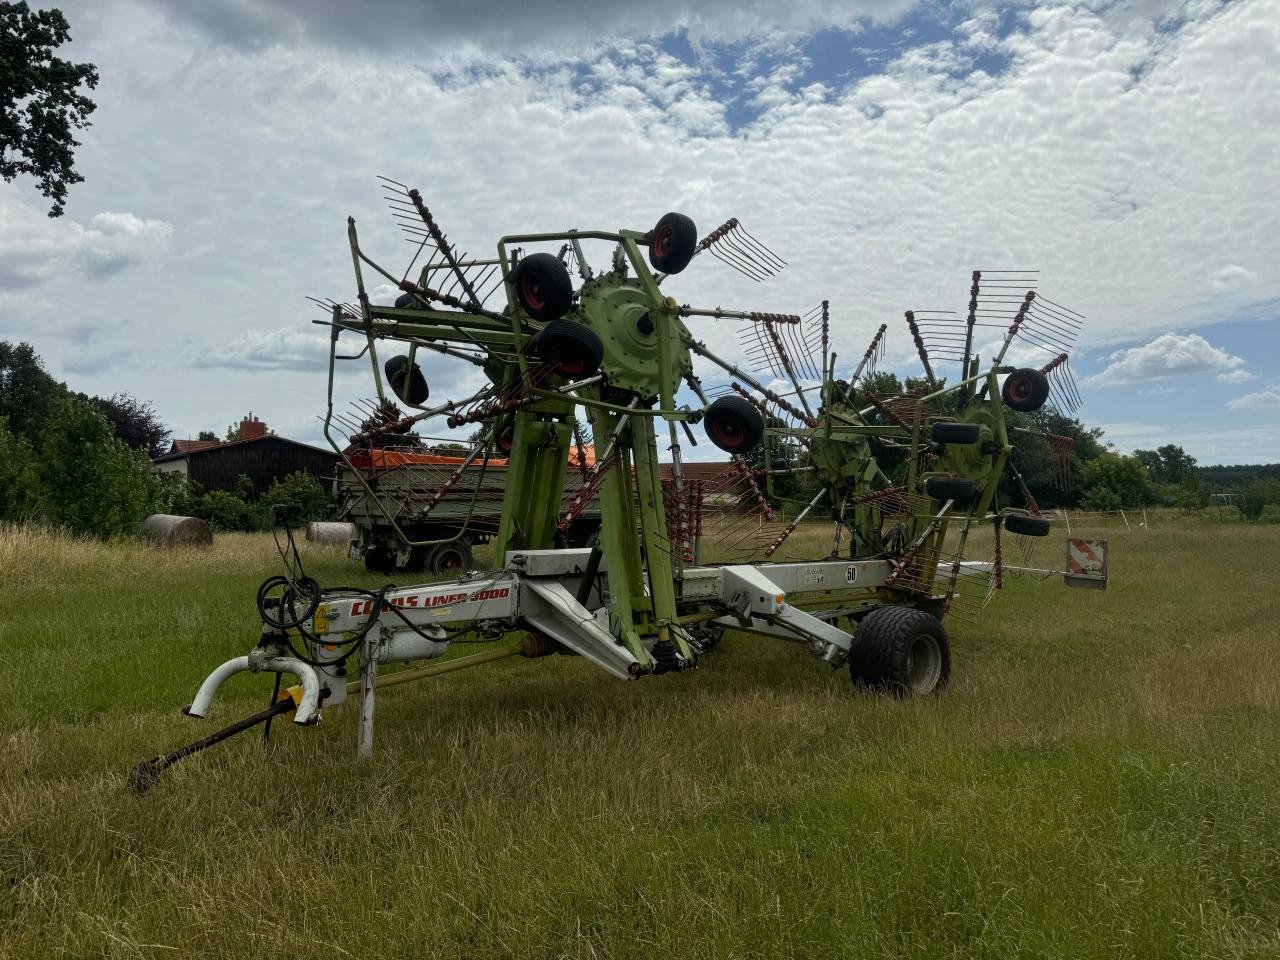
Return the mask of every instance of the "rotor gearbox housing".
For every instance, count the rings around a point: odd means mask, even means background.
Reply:
[[[839,426],[834,426],[832,435],[828,436],[825,421],[833,411],[842,417],[842,422],[860,422],[857,412],[851,407],[836,405],[820,411],[818,425],[809,440],[810,454],[820,476],[830,483],[838,483],[861,473],[871,455],[866,437],[842,431]]]
[[[947,444],[943,453],[937,464],[936,469],[948,475],[969,477],[980,490],[990,481],[999,478],[994,476],[1000,450],[998,439],[998,425],[996,417],[988,407],[975,405],[960,411],[956,417],[957,422],[974,424],[979,427],[979,441],[969,444]]]
[[[684,378],[692,372],[692,360],[684,340],[688,333],[682,321],[663,304],[655,304],[635,280],[620,279],[613,273],[585,282],[581,290],[578,315],[599,337],[604,347],[604,355],[600,367],[611,386],[635,392],[644,396],[655,396],[661,393],[659,354],[659,338],[665,334],[671,366],[671,391],[675,392]],[[668,312],[667,323],[660,323],[655,314],[659,311]]]

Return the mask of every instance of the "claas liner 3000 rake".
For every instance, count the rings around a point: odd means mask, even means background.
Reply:
[[[954,385],[938,381],[919,322],[907,314],[926,374],[920,385],[899,397],[863,396],[861,385],[882,345],[883,327],[849,380],[837,379],[827,303],[807,316],[695,308],[664,294],[662,286],[704,251],[756,282],[786,266],[732,219],[700,241],[690,218],[671,212],[650,231],[569,231],[502,237],[493,259],[469,258],[448,241],[416,190],[385,180],[390,201],[416,251],[408,269],[397,277],[362,251],[353,219],[347,225],[357,290],[354,303],[324,302],[331,346],[326,436],[355,476],[352,458],[432,421],[479,427],[464,461],[432,496],[382,507],[408,547],[433,546],[410,536],[444,497],[468,498],[464,471],[504,457],[507,480],[495,542],[497,569],[432,583],[367,590],[322,586],[305,574],[290,536],[284,573],[263,583],[256,598],[263,629],[254,648],[210,673],[185,713],[203,718],[222,682],[244,670],[298,677],[268,708],[195,743],[135,766],[129,781],[143,791],[167,765],[238,732],[286,713],[301,726],[350,697],[359,699],[358,754],[371,756],[376,690],[508,657],[576,653],[618,678],[633,679],[691,668],[726,628],[798,642],[830,666],[848,665],[854,684],[904,697],[938,692],[950,674],[949,639],[940,619],[961,607],[968,579],[999,585],[1001,554],[979,563],[962,559],[970,526],[985,521],[1016,535],[1043,536],[1050,522],[1035,509],[997,510],[993,506],[1012,445],[1005,409],[1034,410],[1048,399],[1051,384],[1043,370],[1007,368],[1003,358],[1014,339],[1041,336],[1050,353],[1061,344],[1042,330],[1077,327],[1078,319],[999,276],[986,288],[975,272],[968,318],[955,318],[961,375]],[[419,359],[432,353],[479,366],[489,385],[469,397],[432,406]],[[724,497],[686,479],[680,443],[699,424],[713,444],[733,456]],[[825,500],[837,527],[830,553],[804,563],[769,560],[801,520]],[[719,356],[692,334],[685,320],[735,318],[749,329],[758,376]],[[368,358],[377,396],[350,417],[335,411],[333,372],[338,361]],[[768,496],[785,474],[817,477],[820,489],[784,524]],[[574,550],[556,546],[591,498],[599,498],[599,543]],[[984,370],[972,355],[976,326],[1007,327],[996,361]],[[695,355],[726,374],[726,393],[711,400],[694,373]],[[738,548],[744,562],[701,563],[699,542],[712,539]],[[394,306],[375,306],[366,290],[369,270],[402,291]],[[613,248],[608,270],[592,270],[582,248],[602,241]],[[468,656],[439,659],[463,637],[493,645]],[[671,457],[665,480],[658,457],[658,423],[665,425]],[[382,664],[439,661],[379,675]],[[589,426],[595,458],[584,457],[582,416]],[[563,497],[569,469],[581,471],[573,497]],[[949,528],[959,530],[952,552],[943,552]],[[383,360],[387,344],[408,345]]]

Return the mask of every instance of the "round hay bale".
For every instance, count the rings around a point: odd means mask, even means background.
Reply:
[[[140,532],[140,538],[155,545],[169,547],[209,547],[213,541],[212,531],[206,521],[195,517],[160,514],[154,514],[144,519]]]
[[[348,544],[357,537],[357,530],[354,524],[347,522],[328,522],[315,521],[308,523],[306,530],[306,540],[323,544]]]

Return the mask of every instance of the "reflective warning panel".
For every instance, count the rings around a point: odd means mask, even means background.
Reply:
[[[1097,589],[1106,589],[1108,577],[1107,552],[1107,541],[1077,538],[1069,538],[1067,542],[1067,561],[1064,573],[1064,581],[1067,585]]]

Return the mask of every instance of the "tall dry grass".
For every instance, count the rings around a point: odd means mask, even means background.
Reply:
[[[210,729],[176,714],[207,669],[253,642],[253,588],[276,567],[268,537],[222,537],[210,552],[183,555],[134,546],[73,543],[18,530],[0,533],[0,647],[6,660],[0,696],[0,956],[254,957],[287,954],[381,957],[1259,957],[1280,955],[1280,760],[1280,661],[1276,656],[1280,530],[1163,526],[1127,537],[1112,530],[1112,589],[1101,594],[1013,579],[976,625],[954,624],[955,679],[941,698],[901,703],[854,695],[845,672],[830,672],[790,645],[732,636],[695,671],[626,684],[575,658],[514,661],[389,693],[380,700],[375,762],[356,764],[352,709],[334,709],[317,729],[278,728],[269,753],[252,735],[180,765],[146,798],[127,794],[122,777],[132,762]],[[267,696],[263,678],[241,678],[219,704],[221,720],[255,709]],[[324,582],[369,581],[338,553],[309,549],[308,565]],[[1036,548],[1060,562],[1061,537]]]

